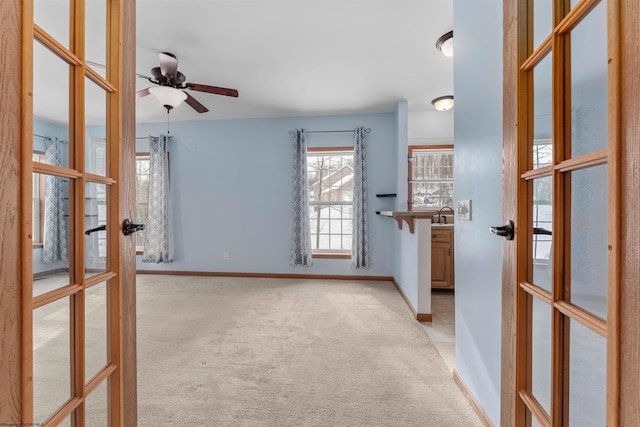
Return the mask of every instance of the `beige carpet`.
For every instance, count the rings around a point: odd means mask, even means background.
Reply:
[[[138,395],[139,426],[482,426],[479,420],[454,382],[444,363],[392,284],[388,282],[258,279],[140,275],[138,279]]]

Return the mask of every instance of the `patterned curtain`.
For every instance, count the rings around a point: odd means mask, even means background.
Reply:
[[[65,209],[65,198],[67,194],[68,181],[63,178],[47,175],[45,183],[45,214],[43,250],[43,263],[50,264],[60,261],[68,261],[68,227]],[[55,138],[47,138],[45,140],[45,159],[46,163],[57,166],[62,166],[62,151],[60,145],[62,143]]]
[[[172,261],[172,255],[170,237],[169,212],[169,181],[168,158],[166,147],[169,138],[161,134],[159,138],[149,136],[150,165],[149,180],[148,213],[145,241],[142,262],[147,263],[167,263]]]
[[[292,213],[292,227],[290,261],[290,265],[297,265],[310,266],[313,264],[311,248],[308,187],[307,176],[307,152],[306,135],[304,130],[294,130],[293,170]]]
[[[353,219],[352,258],[351,269],[369,268],[368,218],[368,202],[367,181],[366,160],[364,135],[365,129],[361,127],[355,129],[354,154],[354,172],[353,195]]]

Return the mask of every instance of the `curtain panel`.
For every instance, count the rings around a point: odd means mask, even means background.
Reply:
[[[65,209],[65,202],[68,192],[68,180],[63,178],[47,175],[45,181],[45,210],[44,227],[43,250],[42,255],[44,264],[51,264],[60,261],[68,261],[68,224]],[[47,137],[45,140],[45,160],[47,164],[58,166],[63,166],[62,156],[61,143],[57,138],[51,138]]]
[[[292,226],[290,258],[290,265],[295,265],[312,266],[313,264],[311,245],[308,186],[307,177],[307,150],[306,135],[304,130],[294,130],[293,157],[292,184]]]
[[[352,254],[351,269],[367,268],[370,266],[369,257],[368,220],[368,202],[367,179],[365,142],[365,127],[360,127],[355,129],[354,144],[354,172],[353,195],[353,219]]]
[[[173,256],[170,236],[169,175],[167,144],[169,138],[163,134],[158,137],[149,137],[149,146],[150,158],[148,212],[144,249],[141,262],[148,263],[167,263],[172,261]]]

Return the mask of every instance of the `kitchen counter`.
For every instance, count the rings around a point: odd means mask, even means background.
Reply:
[[[392,218],[396,220],[398,224],[398,229],[403,230],[403,222],[407,223],[410,233],[414,234],[414,219],[431,219],[439,216],[438,211],[418,211],[380,211],[380,215]],[[432,223],[431,227],[440,227],[449,228],[453,227],[453,223]],[[452,220],[452,216],[447,216],[446,216],[448,220]],[[445,218],[445,215],[441,216]]]
[[[451,223],[446,223],[448,224],[440,223],[432,223],[431,226],[433,228],[453,228],[455,224]]]

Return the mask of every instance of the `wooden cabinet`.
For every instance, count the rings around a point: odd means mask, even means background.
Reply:
[[[453,246],[454,242],[453,237],[454,228],[439,228],[433,227],[431,231],[431,284],[432,288],[447,289],[454,289],[454,253]]]

